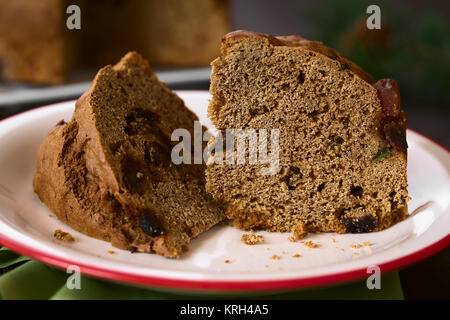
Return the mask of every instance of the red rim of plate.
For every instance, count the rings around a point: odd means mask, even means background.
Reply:
[[[122,272],[109,270],[81,263],[76,263],[82,274],[104,279],[133,284],[174,289],[187,290],[214,291],[232,291],[236,292],[274,290],[293,289],[297,289],[316,286],[336,284],[342,282],[361,279],[368,276],[366,268],[326,275],[304,278],[281,280],[259,281],[214,281],[173,279],[160,277],[138,275]],[[424,259],[446,248],[450,245],[450,235],[447,236],[423,249],[402,257],[387,262],[379,265],[382,274],[391,271],[410,265]],[[22,245],[7,237],[3,236],[0,240],[2,245],[14,251],[44,263],[63,269],[75,263],[63,258],[38,250]]]
[[[184,290],[213,291],[231,291],[236,292],[274,290],[293,289],[297,289],[316,286],[336,284],[342,282],[361,279],[368,276],[366,268],[319,276],[304,278],[280,280],[252,281],[226,281],[192,280],[174,279],[161,277],[137,275],[124,272],[109,270],[91,265],[80,263],[75,264],[80,267],[81,273],[94,277],[121,282],[148,286]],[[450,245],[450,235],[449,235],[432,244],[422,249],[407,255],[384,263],[379,266],[382,273],[384,273],[404,267],[424,259],[446,248]],[[14,251],[44,263],[60,268],[65,269],[74,263],[69,260],[21,244],[14,240],[3,235],[0,235],[0,244]],[[450,153],[449,149],[433,140],[414,130],[408,129],[419,135]]]

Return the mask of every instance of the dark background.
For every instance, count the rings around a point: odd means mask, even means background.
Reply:
[[[377,79],[382,78],[393,78],[397,80],[402,96],[402,107],[408,115],[409,127],[431,138],[446,147],[450,148],[449,120],[450,112],[450,0],[395,0],[388,1],[344,0],[284,0],[272,1],[250,0],[230,0],[233,29],[245,29],[277,35],[296,34],[314,40],[322,41],[327,45],[339,51],[358,64]],[[450,248],[428,259],[400,271],[405,297],[411,299],[450,298]],[[366,8],[372,4],[377,4],[381,9],[382,30],[369,30],[365,26]],[[31,104],[0,107],[0,119],[39,105]],[[191,84],[172,86],[171,89],[208,89],[209,83]]]

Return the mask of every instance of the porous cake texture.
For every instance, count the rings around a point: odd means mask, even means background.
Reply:
[[[234,165],[217,163],[214,152],[208,163],[206,189],[216,199],[228,204],[227,214],[240,228],[290,232],[297,226],[312,232],[369,232],[385,229],[406,217],[408,200],[406,168],[407,164],[406,115],[400,108],[400,97],[396,81],[385,78],[374,83],[373,78],[355,64],[321,43],[310,41],[298,36],[273,36],[246,31],[234,31],[222,39],[221,56],[212,62],[211,88],[212,99],[208,109],[208,115],[217,129],[224,134],[227,129],[279,129],[279,171],[272,175],[260,175],[262,163]]]
[[[39,150],[33,188],[39,197],[61,220],[82,233],[111,242],[114,246],[136,252],[153,252],[166,257],[177,257],[188,249],[190,240],[225,218],[224,208],[205,192],[205,165],[174,165],[171,160],[171,133],[176,129],[185,128],[193,135],[194,121],[199,119],[186,108],[182,100],[157,79],[142,56],[132,52],[127,54],[117,65],[105,67],[99,71],[91,87],[77,102],[73,118],[69,123],[59,122],[49,133]]]

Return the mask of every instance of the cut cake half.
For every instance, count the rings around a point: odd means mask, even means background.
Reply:
[[[226,35],[222,41],[221,56],[212,62],[211,89],[212,98],[208,111],[209,116],[215,126],[224,136],[227,129],[279,130],[279,164],[277,174],[261,175],[262,163],[228,164],[215,159],[222,153],[213,153],[208,163],[206,188],[216,199],[228,204],[227,216],[235,220],[239,228],[289,232],[296,228],[317,232],[369,232],[384,229],[405,218],[408,198],[406,169],[407,165],[406,115],[400,108],[400,97],[396,81],[389,79],[382,79],[375,83],[370,75],[335,51],[317,42],[310,41],[298,36],[275,37],[248,31],[236,31]]]
[[[184,104],[181,99],[156,78],[145,60],[136,53],[128,53],[117,65],[105,67],[98,72],[91,87],[77,102],[72,120],[68,123],[61,122],[51,130],[39,150],[33,188],[42,201],[63,221],[77,230],[90,236],[109,241],[116,247],[141,252],[153,252],[166,257],[176,257],[188,249],[189,241],[225,218],[224,210],[205,190],[204,165],[174,165],[171,160],[171,135],[174,129],[185,128],[193,135],[194,121],[199,120]]]

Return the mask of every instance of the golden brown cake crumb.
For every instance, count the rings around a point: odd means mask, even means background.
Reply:
[[[75,240],[71,234],[63,231],[59,229],[56,229],[54,233],[54,237],[59,240],[66,242],[72,242]]]
[[[306,246],[310,248],[317,248],[321,246],[319,243],[315,243],[311,241],[302,241],[302,243]]]
[[[243,234],[241,238],[241,241],[246,244],[248,245],[252,245],[256,244],[261,243],[265,240],[264,239],[262,235],[256,235],[252,232],[249,233],[251,234]]]
[[[299,254],[295,254],[291,257],[295,258],[299,258],[302,256]]]
[[[366,246],[370,246],[373,245],[369,242],[363,242],[363,245]]]
[[[279,260],[280,258],[281,257],[275,254],[273,255],[268,259],[273,260]]]
[[[306,237],[308,233],[306,226],[303,222],[299,221],[294,225],[293,229],[292,227],[293,238],[296,240],[302,239]]]
[[[108,253],[111,254],[115,254],[115,251],[111,250],[109,250]]]
[[[228,264],[229,263],[231,263],[231,260],[230,260],[226,259],[228,260],[223,261]]]
[[[364,245],[358,244],[351,244],[350,247],[354,249],[357,249],[362,247]]]

